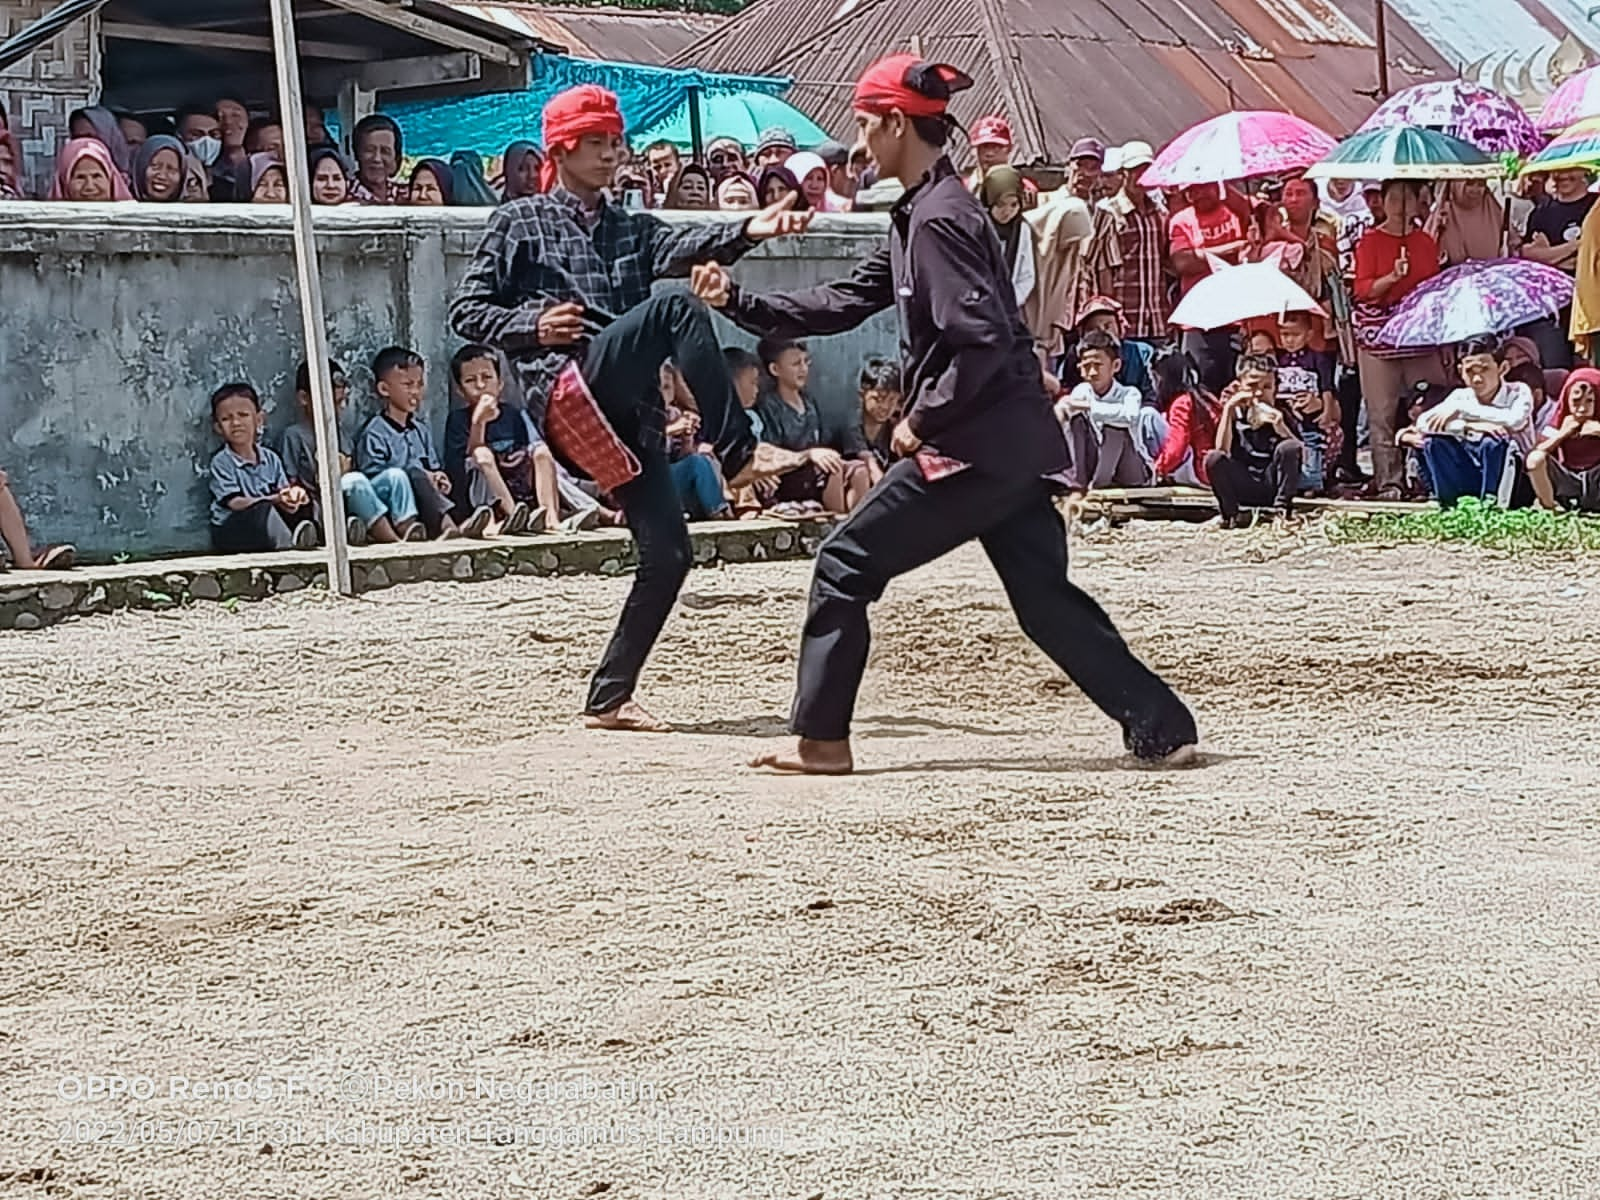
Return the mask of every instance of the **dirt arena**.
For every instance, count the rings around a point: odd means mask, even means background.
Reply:
[[[807,563],[696,572],[647,677],[643,698],[683,731],[656,739],[585,733],[573,716],[626,580],[520,580],[396,589],[350,605],[305,593],[258,606],[100,619],[0,640],[5,750],[0,781],[0,1197],[539,1198],[630,1200],[902,1200],[1571,1197],[1599,1195],[1600,772],[1592,726],[1600,704],[1600,581],[1593,562],[1522,561],[1465,550],[1333,548],[1319,537],[1138,526],[1074,545],[1074,572],[1197,708],[1209,759],[1187,773],[1129,771],[1115,733],[1020,637],[982,555],[968,551],[900,583],[881,606],[858,730],[859,776],[838,782],[755,777],[739,764],[783,732]]]

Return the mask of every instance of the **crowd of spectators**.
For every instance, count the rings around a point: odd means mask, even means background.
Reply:
[[[1001,115],[973,123],[971,189],[989,212],[1072,454],[1072,490],[1178,483],[1213,489],[1225,525],[1258,508],[1287,514],[1298,495],[1361,495],[1386,500],[1431,495],[1447,506],[1464,496],[1600,511],[1600,374],[1580,366],[1560,321],[1540,321],[1511,337],[1421,353],[1387,350],[1376,335],[1395,305],[1446,266],[1516,255],[1576,274],[1595,201],[1588,172],[1526,177],[1514,192],[1471,181],[1439,187],[1396,180],[1319,185],[1305,178],[1261,179],[1160,193],[1139,182],[1155,155],[1147,143],[1076,142],[1063,185],[1045,193],[1012,162],[1013,135]],[[614,509],[559,467],[527,414],[501,394],[498,356],[470,346],[451,365],[455,398],[440,457],[416,410],[424,365],[413,353],[387,350],[375,365],[379,410],[340,457],[352,539],[482,536],[617,519]],[[805,345],[768,341],[755,352],[728,350],[741,395],[762,439],[803,455],[801,467],[754,490],[728,491],[698,435],[698,416],[683,377],[668,367],[661,380],[684,510],[703,519],[849,512],[881,473],[901,396],[892,365],[868,363],[857,397],[814,397]],[[81,202],[288,202],[282,119],[228,96],[160,118],[89,107],[73,113],[47,196]],[[668,140],[627,152],[611,194],[627,208],[749,210],[792,196],[795,208],[829,212],[888,208],[901,185],[876,179],[862,152],[833,142],[803,149],[786,129],[769,129],[752,145],[713,135],[699,163]],[[493,165],[472,151],[408,161],[399,124],[379,113],[355,124],[349,159],[331,140],[320,108],[302,113],[317,205],[495,205],[548,189],[552,172],[536,144],[515,141]],[[260,399],[242,382],[218,390],[211,407],[223,448],[213,463],[213,524],[218,545],[304,545],[321,536],[313,446],[306,421],[292,428],[279,455],[259,447]],[[1175,329],[1172,310],[1218,262],[1273,261],[1324,306],[1321,314],[1297,313],[1212,331]],[[0,524],[17,565],[58,565],[71,551],[33,552],[0,476]],[[0,111],[0,199],[21,197],[19,148]]]

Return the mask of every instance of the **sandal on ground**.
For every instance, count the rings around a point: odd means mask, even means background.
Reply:
[[[494,520],[494,513],[489,507],[479,507],[471,515],[460,527],[461,536],[472,539],[480,539],[484,537],[488,528]]]
[[[69,544],[47,546],[38,557],[37,563],[38,569],[51,570],[67,570],[76,566],[75,547]]]

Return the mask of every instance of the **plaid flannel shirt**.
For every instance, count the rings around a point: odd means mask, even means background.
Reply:
[[[757,243],[746,236],[744,220],[668,224],[653,214],[627,210],[603,200],[593,215],[573,193],[558,186],[551,193],[520,198],[495,209],[470,267],[450,306],[451,323],[459,336],[503,350],[517,373],[527,412],[543,432],[550,389],[568,362],[582,363],[589,339],[623,314],[648,299],[656,279],[687,276],[693,266],[710,260],[729,266]],[[571,301],[584,307],[585,334],[575,346],[545,347],[539,343],[538,320],[545,308]],[[665,450],[665,409],[658,396],[639,407],[639,450]]]

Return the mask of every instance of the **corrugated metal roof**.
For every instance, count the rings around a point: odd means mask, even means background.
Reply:
[[[452,0],[453,9],[509,30],[560,46],[571,55],[608,61],[663,65],[701,38],[715,31],[727,19],[714,14],[685,13],[681,11],[514,3],[463,3]]]
[[[1376,65],[1370,11],[1348,11],[1326,0],[859,0],[842,16],[809,0],[761,0],[676,57],[677,65],[795,76],[788,99],[838,135],[849,130],[851,82],[878,55],[905,50],[957,63],[974,76],[976,87],[958,99],[954,113],[963,122],[1000,110],[1012,121],[1020,161],[1061,163],[1074,139],[1090,133],[1113,143],[1140,137],[1158,144],[1203,118],[1233,108],[1285,108],[1338,134],[1355,128],[1375,107]],[[1455,72],[1404,20],[1390,16],[1388,32],[1392,89]]]

